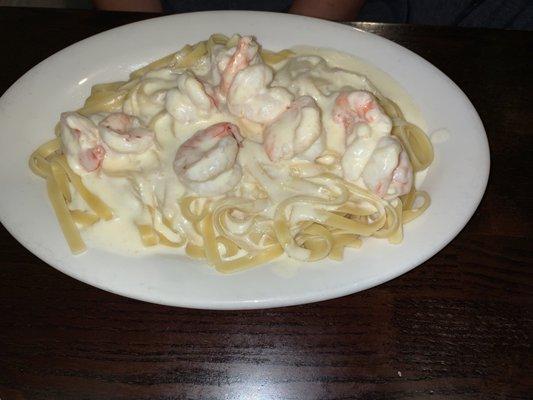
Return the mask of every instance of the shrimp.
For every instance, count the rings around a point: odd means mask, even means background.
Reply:
[[[223,122],[212,125],[205,129],[197,132],[179,147],[176,154],[173,167],[180,181],[188,188],[201,195],[219,195],[227,192],[237,185],[241,178],[242,174],[241,168],[236,162],[240,144],[243,139],[236,125],[227,122]]]
[[[392,129],[392,121],[385,113],[378,104],[376,99],[371,93],[364,91],[353,91],[351,92],[341,92],[336,98],[333,110],[332,117],[335,122],[344,126],[344,139],[346,148],[341,160],[344,177],[348,180],[355,181],[360,177],[366,165],[369,161],[381,138],[389,136]]]
[[[370,125],[371,129],[381,136],[390,134],[392,127],[392,121],[386,114],[379,105],[375,97],[370,92],[364,91],[353,91],[351,92],[342,92],[337,96],[333,110],[333,118],[335,122],[343,124],[347,135],[349,135],[354,127],[358,123],[366,123]]]
[[[106,154],[105,147],[98,145],[93,148],[80,152],[80,164],[89,172],[95,171],[101,166]]]
[[[154,132],[142,126],[141,122],[138,118],[122,113],[112,113],[102,120],[98,125],[101,138],[111,151],[119,153],[139,154],[144,152],[150,148],[154,143]]]
[[[216,101],[213,89],[206,83],[200,81],[190,73],[187,72],[180,75],[177,80],[177,87],[168,91],[166,95],[165,108],[179,123],[186,124],[198,121],[201,118],[207,118],[218,107],[218,101]]]
[[[251,37],[243,37],[238,40],[237,46],[231,55],[219,53],[216,63],[220,76],[220,80],[215,90],[216,98],[220,101],[225,101],[230,112],[234,115],[260,124],[271,122],[288,107],[293,97],[286,89],[278,87],[270,88],[269,86],[273,79],[272,69],[263,63],[258,55],[258,46]]]
[[[407,152],[403,149],[399,157],[399,161],[397,166],[394,170],[392,176],[392,181],[389,189],[389,193],[392,188],[393,196],[402,196],[410,192],[413,185],[414,178],[414,174],[411,162],[410,161]]]
[[[413,181],[413,170],[406,152],[403,148],[399,140],[393,137],[385,137],[380,140],[376,149],[373,153],[362,174],[363,180],[368,188],[379,196],[388,200],[406,194],[410,191]]]
[[[233,55],[228,59],[224,59],[219,62],[218,66],[221,72],[221,80],[218,88],[220,93],[224,96],[226,96],[237,74],[251,64],[258,52],[258,46],[254,43],[252,38],[246,36],[239,39]]]
[[[284,88],[280,87],[270,87],[273,77],[273,73],[271,68],[264,64],[257,64],[248,67],[240,71],[236,76],[231,86],[227,95],[227,105],[230,113],[238,117],[245,118],[251,121],[263,124],[267,124],[271,122],[290,106],[294,96]]]
[[[60,119],[61,131],[61,138],[65,154],[70,167],[77,173],[81,175],[97,170],[101,165],[106,153],[106,149],[102,145],[98,129],[94,122],[87,118],[75,112],[67,112],[62,114]]]
[[[322,132],[322,125],[321,121],[320,110],[314,99],[309,96],[302,96],[295,100],[286,111],[285,111],[270,125],[265,130],[263,144],[266,152],[271,161],[287,160],[310,149],[318,141],[319,145],[324,143],[318,140]],[[323,151],[323,145],[321,149],[314,150],[310,153],[318,153],[311,161]]]

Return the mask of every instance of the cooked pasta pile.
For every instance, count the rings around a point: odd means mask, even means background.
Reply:
[[[387,239],[392,244],[403,240],[403,225],[420,216],[430,204],[429,194],[415,188],[413,175],[426,169],[433,161],[433,148],[424,131],[406,120],[397,104],[385,97],[362,76],[330,66],[318,56],[298,56],[290,50],[275,52],[262,49],[252,38],[214,34],[207,40],[184,48],[131,73],[129,80],[95,85],[82,108],[75,112],[63,114],[56,128],[56,137],[34,151],[29,162],[32,171],[46,180],[48,195],[65,237],[74,254],[87,250],[81,235],[86,228],[123,218],[135,227],[144,246],[183,247],[189,257],[205,260],[222,273],[229,273],[269,262],[283,255],[302,261],[315,261],[327,258],[342,260],[345,247],[359,248],[367,237]]]

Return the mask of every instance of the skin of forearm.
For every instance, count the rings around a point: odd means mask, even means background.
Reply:
[[[355,19],[360,9],[365,2],[365,0],[294,0],[294,1],[290,9],[290,13],[325,19],[339,21],[347,21]]]
[[[160,0],[92,0],[95,7],[102,10],[119,11],[127,11],[150,12],[163,12]]]

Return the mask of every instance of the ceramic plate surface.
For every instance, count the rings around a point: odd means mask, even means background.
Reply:
[[[366,289],[394,278],[419,265],[442,249],[465,226],[481,200],[489,175],[489,152],[486,134],[476,111],[462,91],[446,76],[426,61],[408,50],[383,38],[336,23],[290,15],[248,12],[209,12],[169,16],[136,23],[108,31],[75,44],[55,54],[26,73],[0,98],[0,174],[3,190],[0,200],[0,216],[3,224],[20,243],[53,267],[79,280],[108,291],[145,301],[178,306],[212,309],[242,309],[293,305],[333,298]],[[45,182],[32,174],[27,166],[28,157],[36,147],[52,137],[54,126],[61,112],[78,108],[94,84],[127,78],[129,72],[155,59],[179,49],[185,44],[203,40],[216,32],[227,34],[239,33],[255,35],[265,48],[276,50],[301,45],[332,48],[356,55],[391,75],[410,95],[426,120],[428,133],[446,129],[448,136],[435,145],[436,158],[422,187],[431,195],[432,205],[424,215],[406,226],[404,242],[400,245],[389,245],[386,241],[370,240],[359,250],[346,251],[344,262],[325,261],[303,264],[281,261],[233,275],[221,275],[203,263],[180,256],[156,255],[129,257],[94,248],[79,256],[73,256],[68,249],[46,195]]]

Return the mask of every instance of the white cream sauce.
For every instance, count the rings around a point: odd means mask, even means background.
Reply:
[[[399,105],[407,120],[418,126],[426,132],[427,127],[426,123],[421,114],[419,109],[416,105],[406,89],[384,71],[356,56],[330,49],[318,48],[310,46],[296,46],[291,49],[298,55],[317,55],[325,59],[330,66],[347,70],[365,76],[368,80],[368,84],[376,88],[381,93],[395,102]]]
[[[379,68],[365,61],[361,58],[353,55],[326,48],[320,48],[309,46],[296,46],[290,49],[298,55],[316,55],[325,59],[330,66],[344,69],[364,76],[368,78],[368,83],[374,87],[386,97],[392,100],[399,105],[404,115],[406,120],[420,127],[423,131],[427,132],[427,124],[421,113],[419,108],[415,103],[405,88],[388,74]],[[427,170],[416,173],[414,182],[416,187],[421,186],[427,174]]]
[[[198,131],[219,122],[230,122],[239,126],[242,135],[246,138],[238,155],[238,162],[246,173],[236,192],[243,193],[254,189],[247,175],[269,188],[270,195],[278,202],[294,194],[283,182],[294,165],[294,161],[273,164],[268,158],[262,146],[256,142],[261,140],[263,127],[258,123],[240,119],[226,112],[210,109],[202,114],[203,119],[197,122],[190,122],[185,116],[179,123],[168,113],[157,119],[153,125],[156,136],[156,150],[159,168],[132,174],[127,178],[111,177],[99,172],[82,175],[83,182],[90,191],[96,194],[113,209],[116,218],[111,221],[103,221],[83,230],[83,236],[89,247],[96,247],[127,255],[183,252],[183,248],[178,250],[158,245],[148,248],[142,245],[136,225],[148,221],[150,217],[142,203],[150,205],[156,202],[162,210],[162,215],[178,223],[183,220],[176,200],[188,192],[176,175],[172,166],[176,152],[180,145]],[[275,74],[273,84],[286,87],[295,96],[305,94],[313,95],[324,114],[331,113],[333,105],[333,93],[348,85],[371,92],[377,90],[399,104],[407,119],[424,129],[426,125],[418,109],[406,90],[386,73],[359,58],[332,50],[301,46],[291,49],[299,55],[309,55],[308,64],[322,64],[313,77],[306,72],[304,62],[299,73],[296,67],[292,73],[299,81],[298,86],[282,63]],[[124,111],[134,113],[147,123],[149,119],[169,106],[169,99],[165,102],[159,91],[171,89],[176,102],[183,102],[179,86],[170,72],[158,71],[147,74],[137,85],[133,94],[124,107]],[[345,144],[334,133],[343,128],[328,119],[323,120],[324,128],[334,134],[328,134],[327,142],[320,145],[343,152]],[[292,211],[291,220],[315,219],[319,217],[312,208],[301,206]],[[72,208],[87,209],[86,204],[73,192]],[[329,74],[330,85],[321,85],[321,71]],[[264,216],[273,218],[274,207],[264,210]],[[416,185],[420,184],[425,175],[425,171],[416,175]],[[321,57],[328,63],[319,60],[317,56]],[[306,93],[300,93],[303,87]],[[339,68],[345,71],[331,69]]]

